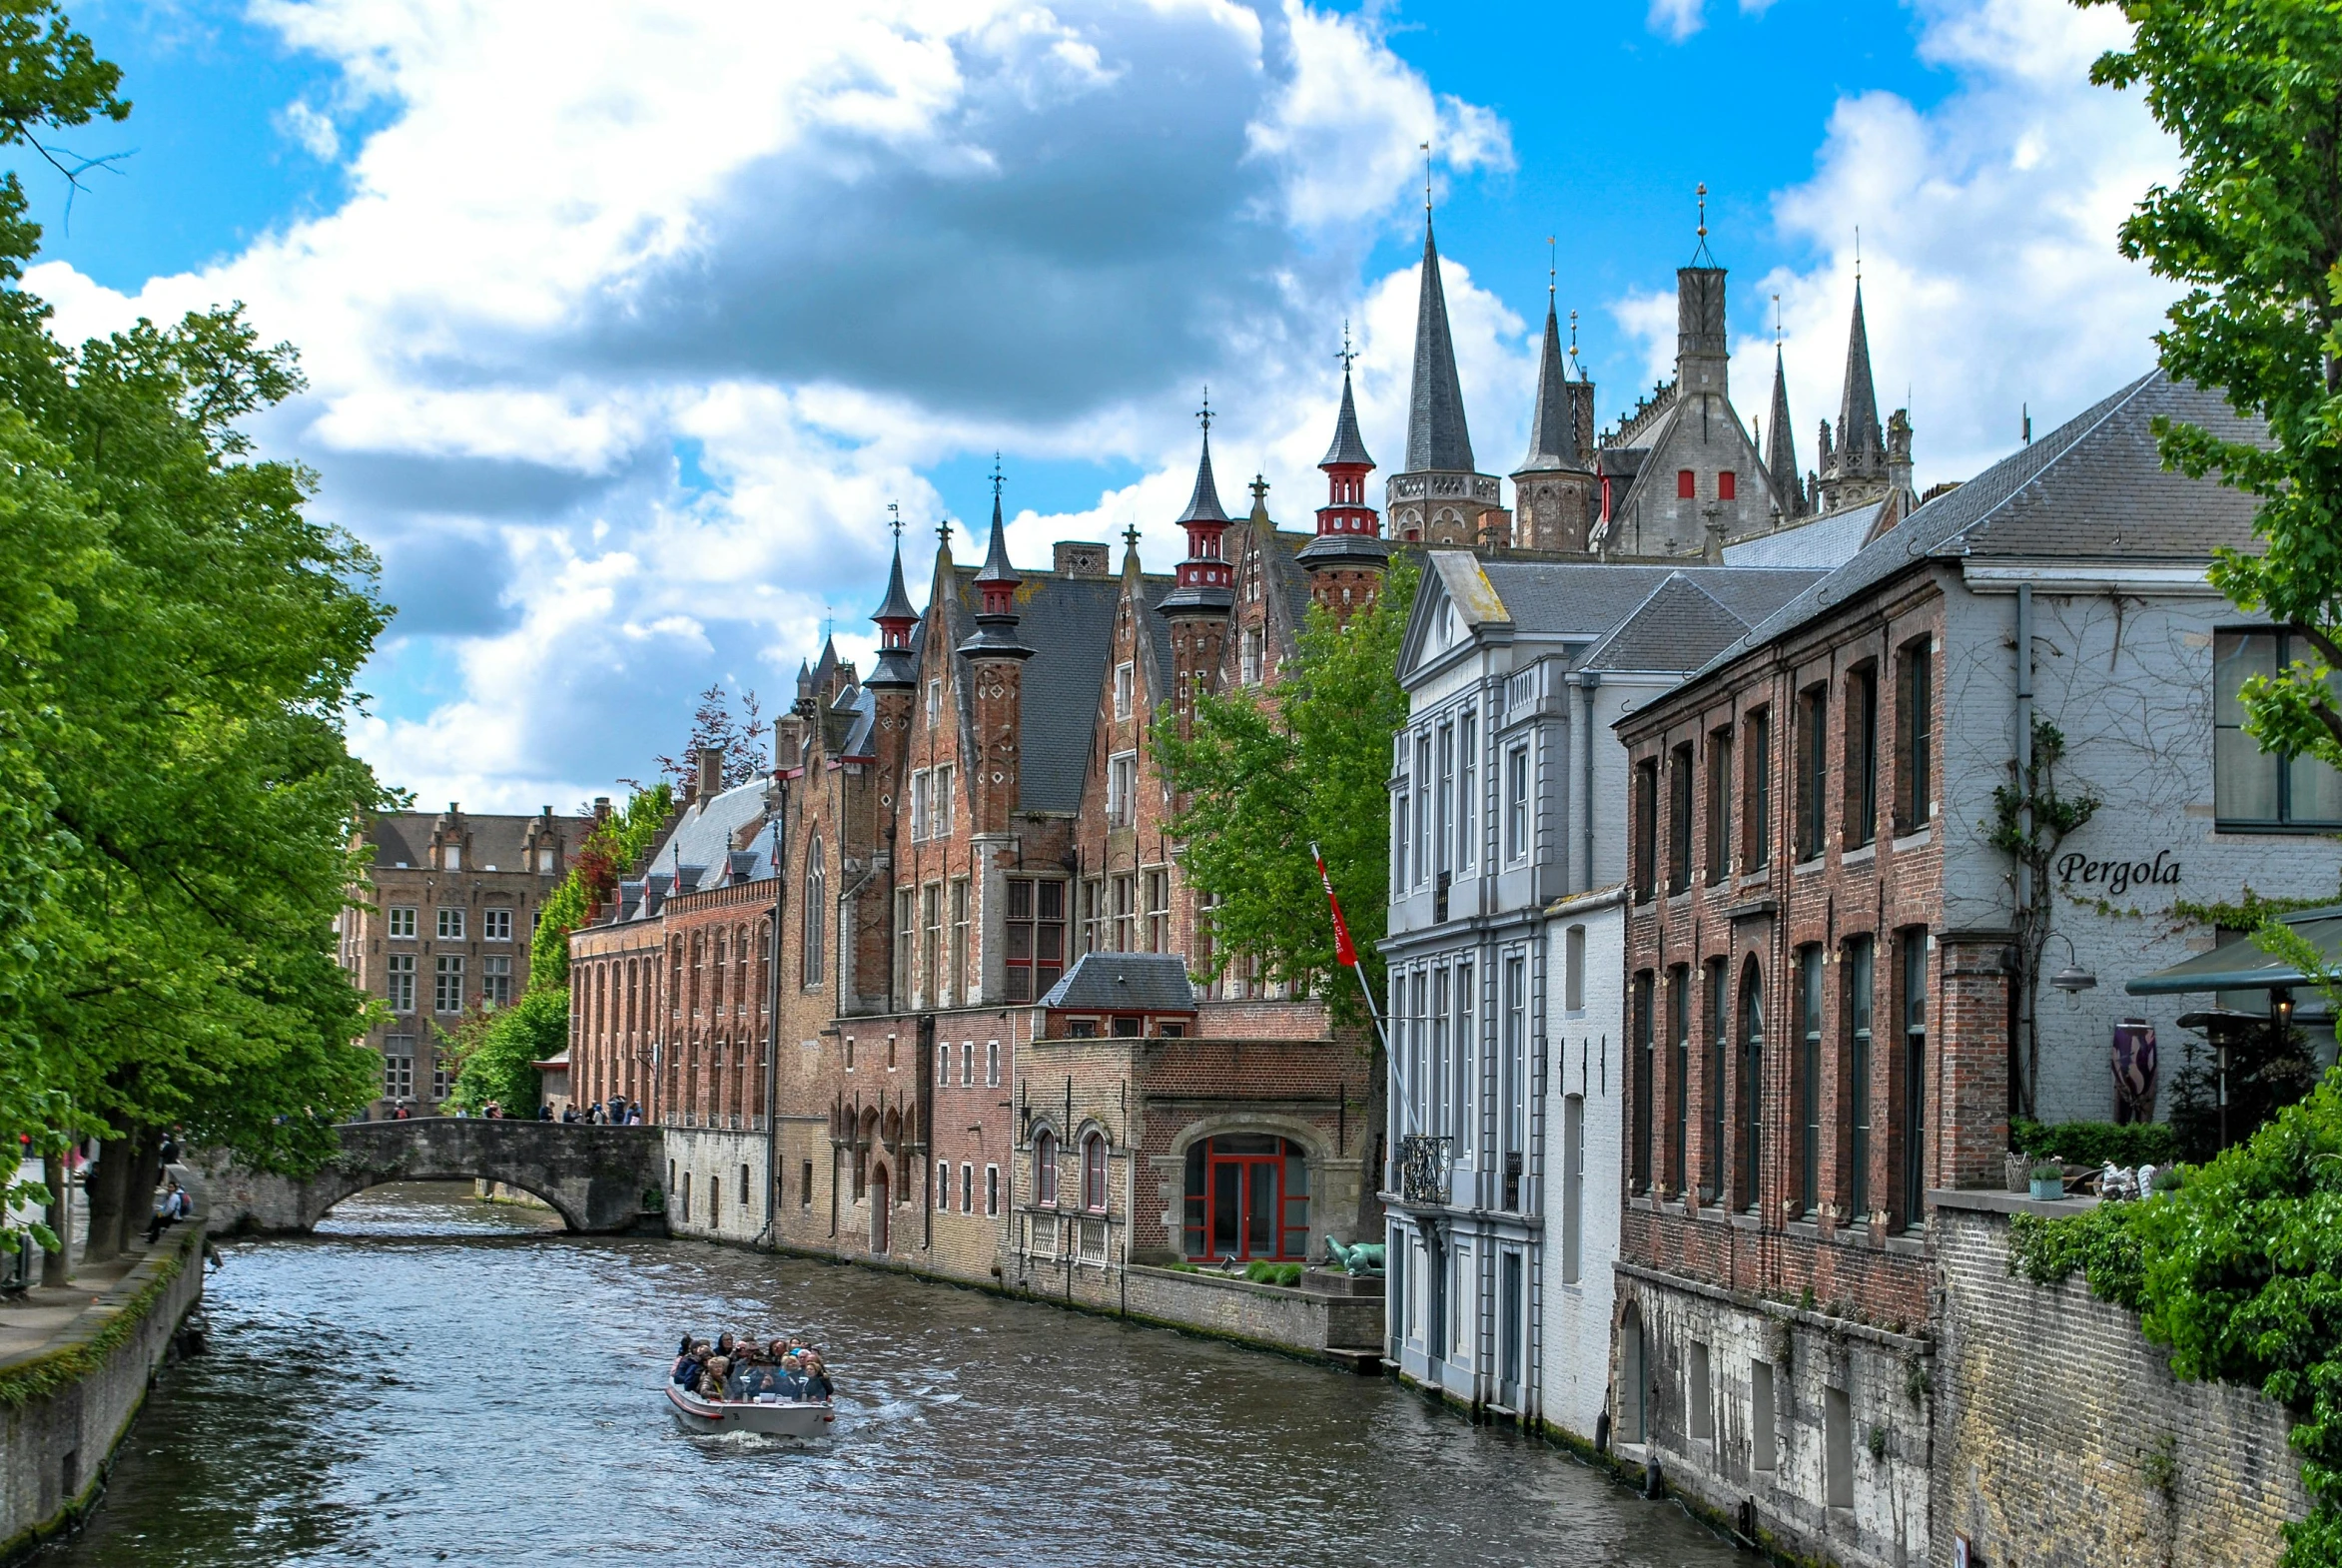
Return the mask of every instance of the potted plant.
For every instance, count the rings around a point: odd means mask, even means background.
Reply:
[[[2032,1165],[2029,1174],[2029,1194],[2033,1199],[2060,1200],[2065,1194],[2062,1168],[2054,1162],[2042,1161]]]

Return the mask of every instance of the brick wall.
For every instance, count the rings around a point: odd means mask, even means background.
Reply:
[[[1970,1563],[1994,1568],[2273,1564],[2283,1551],[2282,1522],[2303,1516],[2308,1506],[2283,1409],[2247,1388],[2175,1380],[2162,1350],[2144,1340],[2134,1313],[2095,1299],[2078,1276],[2046,1289],[2007,1272],[2007,1211],[2032,1207],[2025,1199],[1990,1193],[1938,1194],[1937,1247],[1944,1310],[1938,1376],[1933,1564],[1951,1565],[1955,1533],[1969,1538]]]

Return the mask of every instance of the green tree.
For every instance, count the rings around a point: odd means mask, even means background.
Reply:
[[[553,1057],[568,1044],[568,997],[566,991],[532,989],[517,1003],[505,1009],[476,1011],[464,1017],[453,1031],[438,1030],[442,1051],[455,1063],[455,1102],[477,1114],[493,1101],[509,1116],[534,1117],[540,1102],[541,1075],[533,1064]]]
[[[595,827],[570,861],[567,874],[542,906],[531,944],[529,991],[553,991],[566,998],[569,972],[568,936],[612,898],[623,875],[650,851],[674,806],[672,785],[664,781],[634,791],[623,809]]]
[[[1198,698],[1185,736],[1168,711],[1157,725],[1156,746],[1163,770],[1181,806],[1171,834],[1183,843],[1182,865],[1192,886],[1212,897],[1210,973],[1215,976],[1241,957],[1257,965],[1260,978],[1323,997],[1338,1024],[1355,1028],[1366,1022],[1356,983],[1337,962],[1335,934],[1309,846],[1318,844],[1358,953],[1361,972],[1379,1000],[1385,971],[1378,945],[1386,931],[1389,872],[1388,785],[1393,739],[1406,720],[1407,700],[1397,681],[1398,652],[1419,582],[1420,567],[1409,552],[1393,554],[1378,599],[1342,624],[1313,604],[1298,640],[1298,656],[1265,693],[1244,688]],[[1381,1041],[1370,1033],[1361,1075],[1369,1127],[1382,1128],[1386,1066]],[[1361,1219],[1372,1219],[1371,1193],[1361,1200]]]

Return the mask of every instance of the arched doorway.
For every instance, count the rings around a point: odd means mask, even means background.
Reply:
[[[1618,1394],[1619,1441],[1633,1443],[1646,1442],[1646,1390],[1644,1333],[1638,1305],[1630,1301],[1625,1309],[1620,1330],[1620,1364]]]
[[[1305,1260],[1309,1231],[1309,1185],[1305,1151],[1296,1142],[1271,1134],[1222,1134],[1193,1142],[1186,1151],[1182,1250],[1188,1258]]]
[[[886,1253],[889,1249],[891,1212],[888,1170],[883,1163],[872,1167],[869,1184],[870,1214],[870,1244],[873,1253]]]

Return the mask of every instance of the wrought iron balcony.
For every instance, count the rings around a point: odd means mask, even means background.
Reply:
[[[1431,1135],[1405,1135],[1398,1142],[1398,1189],[1402,1199],[1410,1203],[1445,1204],[1448,1200],[1452,1137]]]

